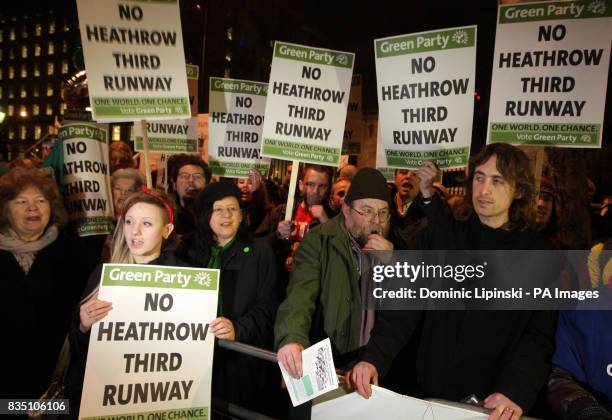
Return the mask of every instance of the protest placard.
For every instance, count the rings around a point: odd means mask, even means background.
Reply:
[[[198,117],[199,97],[198,93],[199,91],[198,87],[199,83],[199,66],[187,64],[186,67],[188,90],[191,113],[191,117]]]
[[[98,298],[112,302],[113,308],[108,315],[92,326],[79,418],[111,419],[120,417],[141,420],[152,418],[186,418],[209,419],[214,338],[208,329],[209,324],[217,315],[219,270],[128,264],[104,264]]]
[[[149,145],[149,152],[155,152],[178,153],[193,153],[198,151],[197,117],[178,120],[148,121],[146,122]],[[134,124],[135,136],[134,149],[137,151],[144,151],[143,139],[142,124]]]
[[[579,1],[499,5],[498,12],[487,139],[487,143],[503,142],[517,145],[524,144],[561,147],[601,148],[602,133],[612,33],[612,6],[610,2],[585,0]]]
[[[188,92],[178,0],[151,1],[141,0],[124,1],[118,0],[77,0],[81,37],[87,74],[89,94],[94,121],[126,121],[146,119],[168,119],[187,118],[191,116]]]
[[[205,162],[209,162],[208,155],[208,146],[209,142],[208,127],[208,114],[198,114],[198,140],[200,151],[200,156]]]
[[[263,133],[262,156],[290,160],[335,166],[340,158],[354,58],[354,54],[326,49],[309,47],[277,41],[275,44],[267,98]]]
[[[361,144],[363,140],[365,125],[362,114],[362,76],[357,74],[352,76],[352,80],[349,98],[346,123],[343,142],[342,153],[344,155],[361,153]]]
[[[268,87],[267,83],[210,77],[209,111],[209,147],[208,152],[209,162],[213,175],[228,177],[248,177],[250,168],[258,169],[262,175],[266,177],[271,160],[260,156],[262,132]]]
[[[388,166],[413,169],[418,168],[423,160],[433,160],[441,168],[464,166],[468,161],[471,142],[473,113],[473,95],[475,82],[476,40],[476,26],[467,26],[391,37],[375,40],[375,49],[380,127]]]
[[[394,168],[387,167],[387,162],[384,149],[384,145],[382,143],[382,137],[380,133],[380,125],[378,125],[377,133],[376,156],[376,169],[382,173],[385,178],[387,182],[394,182]]]
[[[69,123],[62,126],[58,131],[58,137],[61,142],[63,155],[62,174],[65,201],[71,222],[74,223],[78,236],[86,236],[111,233],[114,229],[113,219],[114,214],[109,175],[108,133],[106,125],[98,125],[94,123]]]

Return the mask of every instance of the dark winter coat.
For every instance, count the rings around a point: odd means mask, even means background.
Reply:
[[[501,392],[527,411],[533,404],[548,375],[554,343],[556,313],[548,311],[492,311],[388,311],[379,313],[370,341],[361,358],[375,365],[382,376],[387,372],[393,359],[411,336],[419,321],[423,322],[416,363],[416,379],[424,396],[460,400],[474,393],[482,399],[495,392]],[[424,207],[429,219],[429,224],[425,234],[429,245],[435,249],[549,249],[547,241],[535,233],[512,230],[493,229],[481,224],[476,215],[466,222],[459,222],[443,215],[442,205],[437,197],[432,202]]]
[[[279,287],[277,281],[276,265],[273,253],[266,241],[262,239],[242,239],[237,237],[233,244],[221,256],[220,299],[219,315],[231,320],[235,327],[236,341],[267,349],[272,348],[274,322],[279,302]],[[261,404],[270,385],[271,368],[277,371],[276,367],[267,362],[221,348],[216,346],[213,367],[213,383],[212,388],[213,398],[217,398],[252,409],[262,409]],[[195,266],[207,267],[210,257],[210,248],[203,252],[197,251],[202,248],[196,245],[196,234],[185,237],[178,255]]]
[[[47,388],[56,365],[58,356],[69,328],[71,318],[77,305],[88,275],[99,260],[99,244],[95,243],[97,237],[78,238],[61,228],[57,239],[37,253],[29,273],[25,275],[12,253],[0,250],[0,294],[2,301],[0,313],[3,324],[3,344],[5,360],[0,388],[0,395],[6,398],[39,398]]]

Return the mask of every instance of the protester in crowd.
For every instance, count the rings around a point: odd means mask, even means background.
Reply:
[[[347,164],[343,166],[343,167],[339,169],[337,179],[346,179],[350,181],[352,180],[358,171],[357,167],[351,164]]]
[[[212,172],[207,164],[199,156],[184,154],[174,155],[168,159],[168,174],[170,185],[170,190],[175,194],[175,198],[178,207],[175,219],[175,232],[180,235],[191,232],[195,230],[195,216],[193,212],[193,203],[195,198],[211,181]]]
[[[268,197],[269,202],[272,207],[273,208],[283,203],[282,202],[280,196],[279,186],[272,180],[268,178],[263,178],[263,182],[265,185]],[[285,200],[286,203],[286,197]]]
[[[548,383],[548,392],[547,399],[550,407],[562,420],[583,419],[612,420],[612,368],[610,354],[612,347],[612,317],[610,311],[593,310],[561,311],[556,336],[556,348],[552,359],[553,367]],[[600,293],[605,294],[609,300],[612,296],[612,289],[601,288]]]
[[[115,220],[118,220],[121,214],[123,206],[128,197],[136,192],[140,191],[145,182],[143,176],[137,169],[131,168],[126,168],[122,169],[119,169],[112,173],[111,178],[111,184],[114,208],[114,214]]]
[[[371,393],[370,382],[377,384],[379,375],[385,375],[393,359],[411,336],[419,321],[423,322],[416,363],[416,379],[424,396],[461,400],[472,394],[484,399],[484,407],[494,410],[488,419],[495,420],[499,418],[517,420],[530,409],[546,380],[550,367],[549,361],[552,354],[555,323],[555,314],[547,311],[382,311],[378,316],[370,341],[361,356],[361,360],[346,377],[361,395],[367,398]],[[425,235],[433,249],[508,250],[549,249],[548,241],[528,229],[533,220],[533,180],[528,157],[516,147],[499,143],[486,146],[471,162],[466,187],[471,206],[471,213],[465,221],[454,220],[443,208],[440,198],[433,194],[432,185],[439,172],[432,162],[424,162],[419,171],[423,208],[429,220]]]
[[[70,319],[77,304],[88,274],[97,262],[88,252],[82,240],[77,239],[66,227],[67,217],[58,188],[52,180],[34,169],[15,168],[0,178],[0,294],[2,302],[0,315],[3,321],[3,345],[6,362],[3,369],[0,394],[8,398],[39,398],[48,386],[70,324]]]
[[[552,181],[546,178],[541,178],[540,184],[540,188],[535,217],[535,229],[542,232],[549,228],[554,228],[554,223],[556,222],[554,201],[555,195]]]
[[[414,171],[407,169],[396,169],[394,173],[394,179],[393,192],[394,190],[391,221],[392,225],[397,226],[403,233],[408,243],[408,248],[414,249],[420,246],[422,235],[427,225],[427,219],[423,210],[422,211],[420,188],[419,184],[420,180]]]
[[[131,195],[124,204],[114,233],[113,246],[110,262],[118,264],[147,264],[169,266],[186,266],[186,264],[178,259],[171,250],[176,244],[173,234],[174,211],[167,198],[161,192],[145,190]],[[90,331],[93,324],[104,318],[112,308],[112,302],[98,300],[98,291],[103,265],[99,265],[90,275],[82,297],[78,314],[74,318],[69,336],[70,342],[70,367],[67,375],[65,397],[70,399],[71,416],[77,416],[79,408],[86,363]]]
[[[114,173],[117,169],[128,168],[134,168],[135,166],[134,162],[132,158],[133,153],[132,150],[128,144],[122,141],[112,141],[109,147],[109,153],[110,173]]]
[[[131,195],[141,190],[145,182],[143,176],[137,169],[131,168],[117,169],[111,176],[111,187],[114,209],[114,218],[115,222],[119,219],[124,203]],[[106,236],[101,253],[101,262],[107,262],[110,260],[113,235],[112,233]]]
[[[312,227],[325,222],[330,218],[332,212],[329,208],[329,190],[332,171],[330,167],[319,165],[305,165],[303,175],[299,182],[300,199],[294,203],[291,220],[284,220],[286,208],[286,204],[282,204],[273,210],[262,222],[255,232],[257,236],[267,235],[272,244],[278,259],[283,263],[286,270],[291,271],[293,258],[306,234]]]
[[[306,236],[295,258],[286,298],[279,308],[275,329],[275,344],[278,349],[278,360],[291,376],[298,378],[302,376],[302,350],[326,337],[330,337],[336,367],[343,368],[356,360],[358,349],[367,343],[374,320],[374,310],[364,308],[363,301],[368,293],[366,289],[369,277],[370,255],[364,251],[372,250],[389,251],[395,246],[384,237],[389,230],[390,208],[390,198],[384,175],[372,168],[364,168],[354,177],[342,207],[342,212],[330,221],[312,230]]]
[[[549,239],[553,248],[558,249],[562,248],[562,246],[557,235],[557,221],[555,203],[555,190],[551,180],[542,177],[540,183],[540,188],[535,215],[535,224],[534,228],[544,236]]]
[[[273,252],[265,239],[253,239],[249,229],[240,191],[233,182],[221,181],[207,186],[196,200],[195,209],[198,216],[196,233],[184,236],[179,256],[196,266],[221,269],[221,278],[218,311],[218,317],[210,324],[209,331],[219,339],[241,342],[268,349],[272,347],[274,319],[279,302],[279,287],[277,283],[276,264]],[[218,348],[215,352],[213,375],[213,397],[248,408],[261,410],[265,393],[270,391],[269,375],[270,371],[263,361]]]
[[[251,231],[255,232],[257,228],[266,216],[269,213],[274,209],[268,200],[267,187],[260,174],[257,170],[253,170],[248,178],[240,178],[236,179],[236,184],[241,193],[241,201],[248,217],[248,224]]]
[[[339,213],[346,194],[350,186],[351,182],[349,179],[343,178],[338,178],[333,184],[331,193],[330,198],[330,208],[334,214],[334,215]]]

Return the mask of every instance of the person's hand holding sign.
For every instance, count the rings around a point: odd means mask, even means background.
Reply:
[[[210,331],[216,338],[231,341],[235,341],[235,330],[232,321],[224,317],[218,317],[210,323]]]
[[[85,333],[89,331],[94,323],[105,317],[112,308],[112,302],[98,300],[96,295],[80,306],[79,317],[80,315],[80,321],[79,328],[81,332]]]

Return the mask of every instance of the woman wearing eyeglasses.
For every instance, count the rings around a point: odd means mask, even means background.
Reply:
[[[248,226],[247,219],[241,200],[241,192],[233,182],[224,181],[211,184],[196,198],[194,210],[197,216],[195,233],[184,237],[179,256],[196,266],[221,269],[219,293],[218,316],[209,326],[209,331],[219,339],[241,342],[268,349],[272,348],[274,318],[279,302],[279,291],[274,253],[264,239],[253,239]],[[269,368],[264,361],[216,347],[214,360],[212,396],[257,411],[264,409],[264,392],[269,392]]]

